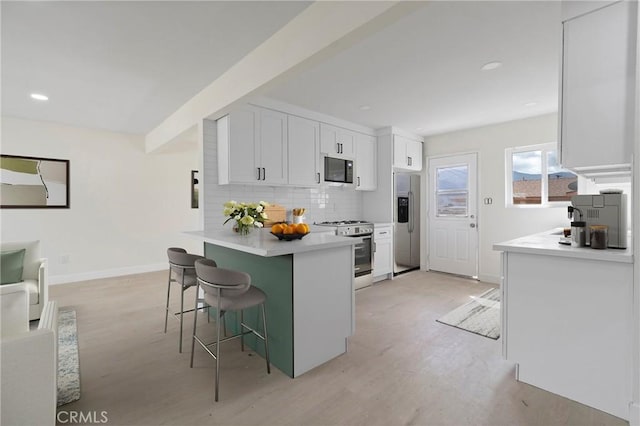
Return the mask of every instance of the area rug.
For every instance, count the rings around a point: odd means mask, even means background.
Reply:
[[[453,310],[436,321],[448,325],[496,340],[500,337],[500,293],[499,289],[491,289],[478,296],[473,296],[471,301]]]
[[[61,406],[80,399],[80,377],[78,347],[76,320],[76,314],[75,310],[60,310],[58,313],[58,352],[57,405]]]

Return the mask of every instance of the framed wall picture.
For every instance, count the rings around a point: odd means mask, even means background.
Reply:
[[[1,154],[0,159],[0,208],[70,208],[70,160],[8,155]]]
[[[192,170],[191,173],[191,208],[199,208],[199,181],[198,174],[199,174],[197,170]]]

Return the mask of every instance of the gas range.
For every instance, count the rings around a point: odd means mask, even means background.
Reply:
[[[369,222],[357,220],[342,220],[338,221],[327,221],[315,224],[317,225],[326,226],[352,225],[353,224],[369,224]]]
[[[334,227],[336,230],[336,235],[345,236],[358,236],[369,235],[373,233],[373,224],[369,222],[358,220],[343,220],[339,221],[328,221],[315,224],[321,226]]]
[[[360,242],[354,244],[354,290],[372,285],[373,281],[372,269],[373,265],[374,245],[372,240],[372,236],[374,227],[372,223],[358,220],[345,220],[341,221],[329,221],[315,224],[319,226],[333,227],[337,236],[356,237],[362,238]]]

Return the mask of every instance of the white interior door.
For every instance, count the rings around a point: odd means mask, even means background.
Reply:
[[[444,272],[475,277],[478,271],[477,184],[477,153],[467,154],[429,159],[429,176],[428,213],[429,269]]]

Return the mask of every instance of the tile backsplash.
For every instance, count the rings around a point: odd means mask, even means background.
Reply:
[[[204,162],[205,166],[204,181],[204,220],[205,230],[222,230],[225,218],[222,213],[224,203],[229,200],[252,202],[265,201],[282,205],[287,209],[288,218],[290,221],[291,209],[297,207],[306,209],[305,218],[307,223],[338,220],[355,220],[362,219],[362,193],[343,186],[332,186],[324,185],[313,188],[279,187],[252,185],[218,185],[217,158],[216,125],[215,121],[209,120],[204,120]]]

